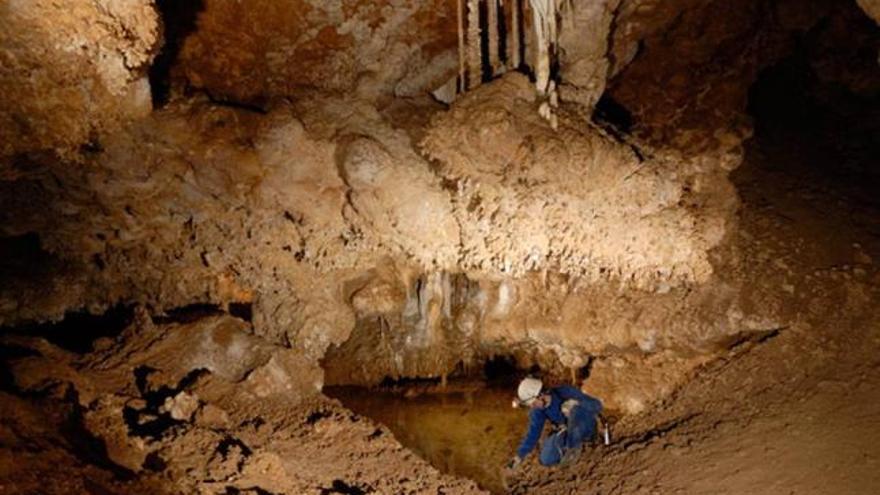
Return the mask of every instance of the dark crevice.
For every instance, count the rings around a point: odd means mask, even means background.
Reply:
[[[9,365],[11,361],[28,357],[41,355],[38,352],[32,349],[16,345],[2,344],[0,347],[0,391],[8,392],[18,396],[21,393],[15,383],[15,378]]]
[[[237,448],[241,453],[242,456],[247,457],[252,454],[252,450],[243,442],[239,439],[231,436],[227,436],[217,445],[217,452],[221,454],[224,458],[228,457],[233,447]]]
[[[515,358],[506,355],[493,357],[487,360],[483,366],[483,375],[487,381],[509,380],[516,377],[519,373]]]
[[[165,315],[152,317],[155,324],[162,325],[172,323],[191,323],[204,318],[224,314],[219,305],[207,303],[197,303],[165,311]]]
[[[225,495],[276,495],[276,493],[266,490],[260,487],[251,487],[239,489],[239,488],[231,486],[227,486],[225,489]]]
[[[264,115],[268,114],[267,106],[267,102],[259,100],[252,102],[244,102],[218,97],[206,90],[200,90],[196,92],[202,92],[214,105],[226,107]]]
[[[41,337],[55,345],[69,351],[82,354],[92,351],[94,342],[101,338],[117,337],[133,320],[133,306],[118,305],[101,314],[97,315],[86,312],[68,312],[61,321],[56,323],[35,323],[19,325],[12,327],[0,327],[0,334],[6,334]]]
[[[631,112],[624,106],[618,102],[606,91],[600,98],[596,105],[593,115],[593,120],[598,123],[603,124],[608,124],[604,127],[610,126],[614,132],[621,134],[629,134],[633,128],[634,122],[634,118]]]
[[[508,51],[508,25],[507,25],[509,5],[502,2],[498,2],[497,28],[499,45],[499,55],[500,63],[506,66],[509,62]]]
[[[42,248],[39,236],[35,233],[28,233],[19,236],[5,237],[0,238],[0,283],[9,283],[15,280],[29,280],[46,274],[55,263],[53,256]],[[14,205],[6,205],[10,208]],[[0,191],[1,196],[4,191]]]
[[[150,376],[159,371],[151,367],[143,365],[136,368],[133,372],[135,376],[135,384],[146,404],[140,408],[126,406],[123,410],[123,417],[132,436],[143,438],[159,439],[170,429],[182,424],[183,421],[175,420],[168,412],[160,412],[160,408],[165,404],[166,399],[174,397],[193,386],[203,377],[211,373],[207,370],[202,368],[194,369],[178,381],[175,386],[161,385],[156,387],[150,383]]]
[[[136,475],[132,471],[115,463],[110,460],[105,443],[100,439],[94,436],[85,426],[85,419],[83,415],[83,409],[79,404],[77,393],[72,387],[67,390],[65,401],[72,409],[64,422],[60,426],[60,432],[70,446],[73,452],[81,460],[110,472],[119,480],[133,480]]]
[[[229,314],[235,317],[245,321],[249,323],[252,322],[253,316],[253,309],[251,303],[229,303]]]
[[[492,69],[489,63],[489,47],[490,43],[489,39],[488,20],[487,6],[485,2],[479,2],[480,48],[482,64],[481,65],[481,79],[483,83],[490,81],[492,77]]]
[[[313,425],[322,419],[328,418],[332,416],[331,412],[323,410],[319,410],[314,412],[313,412],[306,417],[305,423],[309,425]]]
[[[155,472],[159,472],[163,471],[167,468],[167,464],[165,460],[156,452],[152,452],[146,456],[143,466],[146,470]]]
[[[761,331],[751,331],[741,332],[731,336],[727,342],[722,346],[728,350],[733,351],[745,348],[751,345],[757,345],[766,343],[779,335],[781,331],[787,329],[787,327],[784,327]]]
[[[353,485],[339,479],[335,479],[330,488],[322,488],[320,493],[323,495],[337,494],[354,495],[362,495],[373,492],[372,488],[368,487],[365,488],[357,485]]]
[[[631,140],[631,135],[636,122],[631,112],[624,106],[618,102],[606,91],[601,97],[597,103],[592,115],[592,121],[601,128],[617,142],[630,148],[640,162],[644,162],[648,157],[644,151]]]
[[[204,9],[204,0],[183,1],[179,0],[157,0],[156,5],[161,21],[164,43],[160,51],[149,70],[149,79],[151,87],[153,104],[155,108],[160,108],[168,102],[171,96],[172,84],[172,76],[171,72],[186,38],[196,30],[198,14]]]

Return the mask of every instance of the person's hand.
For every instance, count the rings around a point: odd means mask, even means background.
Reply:
[[[507,469],[510,470],[514,470],[521,464],[523,460],[518,456],[514,456],[511,460],[507,465]]]

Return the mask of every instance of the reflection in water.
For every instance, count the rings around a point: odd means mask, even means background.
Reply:
[[[401,443],[444,472],[473,479],[484,488],[496,493],[503,493],[503,467],[514,454],[517,444],[528,425],[525,410],[510,407],[515,385],[494,388],[473,384],[467,385],[451,384],[444,390],[438,387],[417,392],[412,388],[405,393],[349,387],[334,387],[323,390],[327,395],[339,399],[347,407],[357,413],[371,418],[387,426]]]

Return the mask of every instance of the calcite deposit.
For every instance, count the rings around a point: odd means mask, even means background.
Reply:
[[[810,256],[809,243],[789,232],[771,248],[765,239],[782,225],[739,167],[745,158],[765,166],[774,147],[757,137],[798,135],[808,145],[848,131],[826,159],[857,175],[876,173],[859,157],[873,154],[880,76],[877,2],[822,0],[388,0],[280,0],[175,2],[162,0],[10,0],[0,4],[0,357],[3,361],[0,438],[28,451],[34,464],[62,462],[83,475],[72,486],[52,477],[51,492],[181,491],[188,493],[472,493],[477,485],[441,475],[372,424],[322,395],[325,385],[370,385],[409,379],[447,380],[478,375],[488,362],[508,362],[512,373],[539,372],[555,380],[582,382],[616,414],[637,415],[660,405],[721,357],[829,315],[850,325],[871,305],[871,240],[853,239],[863,257],[839,270],[825,259],[794,262],[790,256]],[[79,347],[67,348],[37,337],[86,313],[110,317],[86,323]],[[803,276],[809,266],[845,279],[846,320],[823,298],[834,290]],[[40,476],[30,475],[14,485],[23,493],[36,491]],[[112,330],[114,314],[131,315],[132,322]],[[0,448],[0,468],[13,465],[11,454]],[[774,201],[803,185],[780,192],[769,185]],[[826,125],[806,125],[817,114]],[[870,218],[856,228],[870,232]]]
[[[274,97],[289,96],[298,88],[314,87],[331,92],[356,92],[368,98],[391,94],[411,96],[439,87],[454,73],[457,65],[455,2],[448,0],[377,2],[301,0],[269,0],[245,3],[210,0],[202,3],[196,14],[198,26],[181,44],[179,58],[172,73],[174,78],[187,85],[204,90],[216,98],[262,105]]]
[[[3,89],[0,99],[0,155],[7,157],[20,153],[50,151],[70,157],[82,146],[95,142],[102,133],[120,123],[148,115],[152,108],[147,71],[161,42],[158,17],[151,1],[118,1],[97,3],[75,0],[59,1],[7,1],[0,9],[0,85]],[[5,163],[0,168],[1,174],[19,174]]]
[[[136,302],[157,314],[189,304],[248,305],[256,334],[296,350],[313,370],[333,346],[327,366],[335,381],[376,382],[385,377],[445,376],[505,349],[515,349],[523,364],[537,360],[552,368],[575,368],[610,349],[706,349],[736,332],[773,326],[773,311],[745,311],[736,280],[723,280],[712,254],[732,253],[721,245],[735,227],[736,195],[726,175],[739,164],[744,91],[742,84],[787,45],[778,39],[793,29],[808,29],[829,6],[819,1],[798,18],[783,1],[778,24],[765,21],[749,32],[745,20],[760,18],[760,8],[744,0],[724,7],[732,16],[711,16],[713,5],[614,2],[552,6],[556,15],[538,19],[540,5],[521,1],[499,11],[478,11],[480,23],[491,14],[498,26],[521,22],[524,64],[540,63],[540,50],[526,20],[540,19],[561,91],[562,105],[542,114],[548,95],[515,71],[465,90],[448,111],[424,98],[392,111],[387,98],[429,93],[455,72],[455,30],[465,14],[450,2],[389,5],[283,3],[249,8],[211,1],[185,13],[191,28],[183,33],[180,18],[165,19],[167,31],[181,36],[165,44],[180,52],[168,74],[175,96],[160,109],[123,117],[102,115],[103,98],[87,92],[94,119],[70,108],[47,113],[21,106],[53,101],[84,105],[64,92],[93,76],[54,74],[65,66],[24,55],[49,41],[19,37],[38,32],[25,27],[50,21],[49,4],[10,4],[4,17],[7,51],[46,69],[36,84],[23,84],[22,71],[8,70],[7,114],[51,134],[57,142],[26,132],[26,139],[8,138],[5,166],[16,181],[4,181],[2,232],[12,237],[35,233],[55,272],[4,287],[0,317],[6,323],[61,318],[65,311]],[[92,36],[76,55],[88,61],[68,70],[97,71],[109,94],[122,98],[112,111],[123,111],[159,45],[157,10],[130,2],[101,10],[109,21],[90,28],[84,20],[90,6],[71,8],[64,25]],[[591,123],[588,117],[608,80],[610,94],[633,112],[648,139],[623,137],[616,128]],[[697,81],[712,88],[716,77],[737,85],[706,92],[683,122],[672,116],[691,105],[691,66],[714,67],[729,56],[738,61]],[[434,78],[406,78],[422,62],[439,69],[449,50],[450,65]],[[492,57],[507,58],[514,45],[481,23],[491,33]],[[540,293],[556,282],[572,303],[544,301]],[[46,92],[49,99],[23,96],[15,88]],[[673,312],[694,315],[672,324],[663,322]],[[711,44],[688,41],[699,27]],[[742,52],[743,40],[771,50]],[[84,127],[64,132],[54,127],[70,121]],[[595,299],[608,301],[601,312],[590,308]],[[686,139],[662,138],[667,129]]]

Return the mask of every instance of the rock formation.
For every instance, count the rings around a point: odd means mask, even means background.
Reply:
[[[251,1],[204,0],[185,5],[162,1],[7,1],[0,9],[0,239],[5,256],[0,287],[0,324],[7,328],[63,319],[76,310],[99,314],[113,307],[132,307],[138,319],[113,342],[95,342],[95,352],[80,358],[32,339],[7,343],[28,355],[15,363],[15,385],[21,393],[55,393],[115,466],[137,474],[189,452],[183,441],[220,446],[199,453],[195,479],[183,463],[172,466],[193,487],[290,489],[318,490],[355,475],[355,460],[320,479],[290,478],[291,462],[307,472],[325,458],[317,446],[293,460],[285,457],[298,436],[320,445],[338,423],[306,418],[277,438],[245,412],[249,401],[266,401],[269,409],[306,404],[346,423],[345,411],[319,395],[324,384],[374,385],[387,378],[436,378],[469,374],[494,356],[509,356],[521,370],[534,365],[556,376],[577,376],[590,366],[622,412],[635,413],[662,399],[730,342],[782,328],[790,316],[780,298],[752,289],[738,227],[738,196],[731,179],[754,127],[747,112],[750,88],[764,70],[800,50],[818,81],[867,98],[878,94],[877,30],[855,3],[830,0],[607,0],[586,2],[551,0]],[[408,482],[413,490],[474,489],[417,464]],[[410,455],[354,426],[372,467],[385,455]],[[175,309],[212,308],[196,322],[174,321]],[[877,20],[878,2],[858,0],[858,6]],[[174,437],[149,436],[150,424]],[[369,486],[389,489],[378,474]]]

